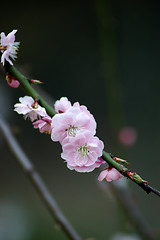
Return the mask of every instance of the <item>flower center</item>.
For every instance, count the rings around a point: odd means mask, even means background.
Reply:
[[[76,133],[80,130],[79,129],[78,127],[71,126],[67,129],[68,135],[68,136],[75,137],[76,137]]]
[[[80,146],[78,149],[78,153],[82,154],[80,155],[84,157],[90,153],[89,148],[88,150],[88,146],[84,145],[86,146]]]
[[[29,120],[31,120],[31,122],[36,121],[34,120],[40,119],[40,115],[39,115],[34,111],[33,110],[31,111],[24,115],[24,117],[25,121],[28,117]]]
[[[19,46],[20,42],[14,42],[14,43],[9,45],[8,47],[7,45],[7,49],[9,49],[9,54],[12,59],[14,60],[18,57],[17,56],[16,57]]]

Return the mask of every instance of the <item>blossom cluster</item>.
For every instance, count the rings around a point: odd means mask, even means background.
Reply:
[[[95,136],[96,132],[96,122],[92,114],[88,110],[85,106],[81,105],[77,102],[72,105],[70,101],[66,97],[62,97],[60,100],[56,101],[54,107],[57,114],[51,118],[47,113],[45,109],[38,104],[32,97],[27,96],[19,98],[20,103],[15,104],[15,111],[20,114],[23,114],[25,118],[29,118],[33,123],[34,128],[38,128],[41,133],[44,132],[50,134],[53,141],[59,141],[62,146],[62,150],[61,157],[66,161],[68,169],[75,170],[78,172],[90,172],[101,165],[105,161],[101,157],[104,146],[103,142],[99,138]]]
[[[32,123],[34,128],[38,128],[41,133],[46,133],[50,134],[53,141],[59,141],[62,147],[61,157],[66,161],[68,169],[75,170],[78,172],[91,172],[105,162],[101,157],[104,146],[103,142],[99,138],[95,136],[97,124],[92,114],[88,111],[87,106],[81,105],[77,102],[72,105],[70,101],[66,97],[62,97],[60,100],[56,101],[54,107],[57,114],[51,118],[47,113],[45,109],[39,105],[39,103],[29,96],[19,98],[20,103],[15,104],[15,111],[20,114],[24,115],[25,119],[29,118]],[[4,66],[7,60],[12,66],[13,64],[11,60],[16,60],[19,42],[15,42],[15,35],[18,30],[14,30],[6,36],[4,32],[1,33],[0,44],[1,58],[1,62]],[[107,181],[117,180],[123,176],[117,171],[117,170],[110,166],[100,173],[98,180],[101,181],[104,179]],[[6,77],[7,82],[11,87],[16,88],[21,84],[11,75],[7,72]]]
[[[95,136],[96,132],[96,128],[97,124],[93,116],[84,105],[81,105],[77,102],[72,105],[70,101],[66,97],[62,97],[60,100],[56,101],[54,107],[57,114],[51,118],[47,113],[45,109],[38,104],[39,103],[29,96],[19,98],[20,103],[15,104],[15,111],[20,114],[23,114],[25,119],[30,119],[33,125],[33,127],[38,129],[42,133],[47,133],[51,135],[51,138],[54,142],[59,141],[62,146],[62,150],[61,157],[67,162],[67,167],[71,170],[75,170],[78,172],[90,172],[99,167],[105,162],[101,157],[104,146],[103,142],[99,138]],[[104,179],[109,182],[113,180],[118,180],[123,176],[115,169],[110,166],[102,171],[99,176],[97,180],[101,181]]]

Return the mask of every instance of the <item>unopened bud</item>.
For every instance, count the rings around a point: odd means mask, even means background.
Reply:
[[[39,104],[38,105],[38,101],[36,99],[35,102],[30,106],[33,108],[37,109]]]
[[[119,163],[122,164],[131,164],[129,163],[125,160],[117,157],[113,157],[113,161],[114,160]]]
[[[133,180],[137,183],[139,184],[140,183],[144,183],[148,184],[148,182],[144,180],[135,172],[128,172],[127,174],[129,178]]]
[[[42,84],[44,83],[39,80],[33,79],[31,79],[29,80],[30,84]]]
[[[6,80],[9,86],[13,88],[18,88],[20,84],[18,80],[16,80],[16,78],[12,75],[7,72],[6,75]]]

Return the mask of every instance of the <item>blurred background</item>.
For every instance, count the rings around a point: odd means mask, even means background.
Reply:
[[[160,3],[154,0],[130,1],[125,0],[63,1],[52,1],[18,5],[14,2],[1,3],[1,30],[7,34],[17,28],[16,41],[20,41],[20,48],[15,65],[20,71],[30,78],[38,79],[44,82],[41,91],[42,95],[53,105],[55,100],[65,95],[73,103],[77,101],[87,106],[96,119],[98,125],[97,136],[105,142],[105,150],[114,155],[125,159],[131,163],[130,169],[137,172],[155,188],[160,189],[159,158],[160,128],[159,92],[160,84]],[[18,141],[41,175],[65,215],[80,235],[84,238],[101,240],[122,239],[121,236],[138,236],[133,239],[144,239],[139,233],[132,220],[128,218],[123,208],[118,204],[111,184],[106,183],[100,184],[97,180],[100,169],[84,174],[68,170],[66,165],[60,157],[61,149],[60,144],[52,142],[49,136],[40,133],[34,129],[29,121],[24,121],[23,117],[12,111],[14,104],[18,102],[18,98],[27,94],[22,88],[12,89],[6,84],[4,71],[1,65],[0,70],[0,111],[10,125]],[[33,240],[68,239],[55,223],[31,184],[11,154],[4,140],[0,134],[0,160],[1,164],[0,173],[0,240]],[[148,195],[136,185],[128,180],[121,181],[121,186],[127,186],[140,214],[144,220],[154,232],[155,239],[160,239],[159,213],[160,209],[160,199],[153,194]]]

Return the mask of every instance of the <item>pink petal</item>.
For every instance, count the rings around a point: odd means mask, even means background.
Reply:
[[[107,174],[108,174],[108,170],[104,170],[99,174],[98,179],[98,181],[101,181],[106,178]]]
[[[18,88],[20,84],[19,81],[15,80],[10,81],[12,82],[7,81],[8,85],[13,88]]]

